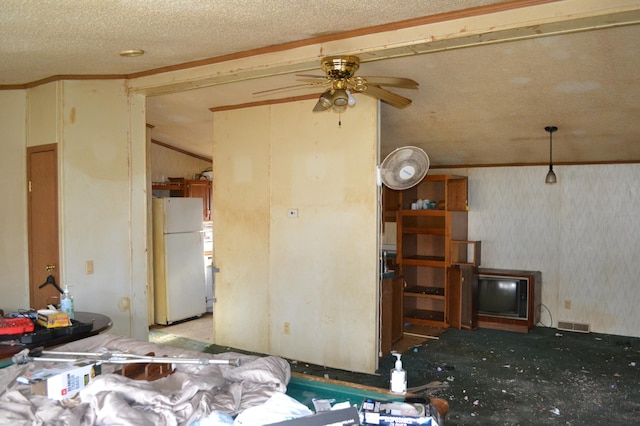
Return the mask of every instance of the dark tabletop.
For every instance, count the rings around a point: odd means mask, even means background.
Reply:
[[[109,330],[112,326],[112,322],[110,318],[102,314],[87,312],[75,312],[74,320],[78,323],[77,332],[72,332],[72,329],[66,330],[59,330],[62,334],[44,340],[26,344],[7,342],[9,341],[0,342],[0,360],[11,357],[26,348],[43,347],[49,347],[63,344],[95,335]],[[64,334],[64,331],[69,331],[69,334]]]

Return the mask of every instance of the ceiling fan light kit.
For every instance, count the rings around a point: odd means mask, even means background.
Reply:
[[[339,89],[337,90],[336,90],[333,96],[333,103],[334,107],[345,107],[349,104],[349,100],[345,89]]]
[[[388,86],[409,89],[418,89],[418,83],[408,78],[388,77],[363,77],[354,75],[359,68],[360,60],[355,56],[330,56],[321,59],[321,67],[324,72],[325,76],[311,75],[301,75],[307,81],[311,78],[310,86],[327,85],[331,86],[321,94],[313,110],[315,112],[323,111],[331,109],[338,112],[342,112],[356,104],[354,93],[360,93],[373,97],[397,108],[403,108],[411,104],[411,100],[382,88],[382,86]]]
[[[333,105],[333,99],[332,95],[329,91],[325,91],[320,97],[313,111],[315,112],[319,111],[323,111],[332,107]]]
[[[349,106],[353,106],[356,104],[356,100],[354,96],[353,96],[349,90],[346,90],[346,93],[348,97],[348,104]]]
[[[552,155],[552,136],[553,132],[557,131],[559,129],[555,126],[546,126],[545,129],[549,134],[550,146],[550,151],[549,170],[547,174],[545,179],[545,183],[550,184],[554,184],[557,182],[557,178],[553,170]]]

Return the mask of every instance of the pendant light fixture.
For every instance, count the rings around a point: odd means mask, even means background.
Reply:
[[[555,126],[545,126],[545,131],[549,132],[550,140],[550,151],[549,170],[547,174],[545,179],[545,183],[550,184],[556,184],[557,180],[556,176],[553,170],[552,155],[552,136],[553,132],[557,131],[559,129]]]

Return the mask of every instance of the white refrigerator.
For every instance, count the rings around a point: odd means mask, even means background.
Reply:
[[[205,277],[202,204],[201,198],[187,198],[174,197],[170,198],[154,198],[152,202],[153,222],[154,295],[155,323],[166,325],[182,320],[201,316],[206,310]]]

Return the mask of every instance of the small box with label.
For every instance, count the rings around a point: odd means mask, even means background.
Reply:
[[[37,311],[37,320],[39,324],[47,328],[68,327],[71,323],[70,324],[69,314],[55,310],[49,309],[43,309]]]
[[[30,373],[27,373],[17,379],[21,383],[31,385],[32,394],[46,396],[51,399],[58,400],[62,400],[71,397],[90,383],[95,377],[101,373],[101,365],[89,360],[43,368]]]

